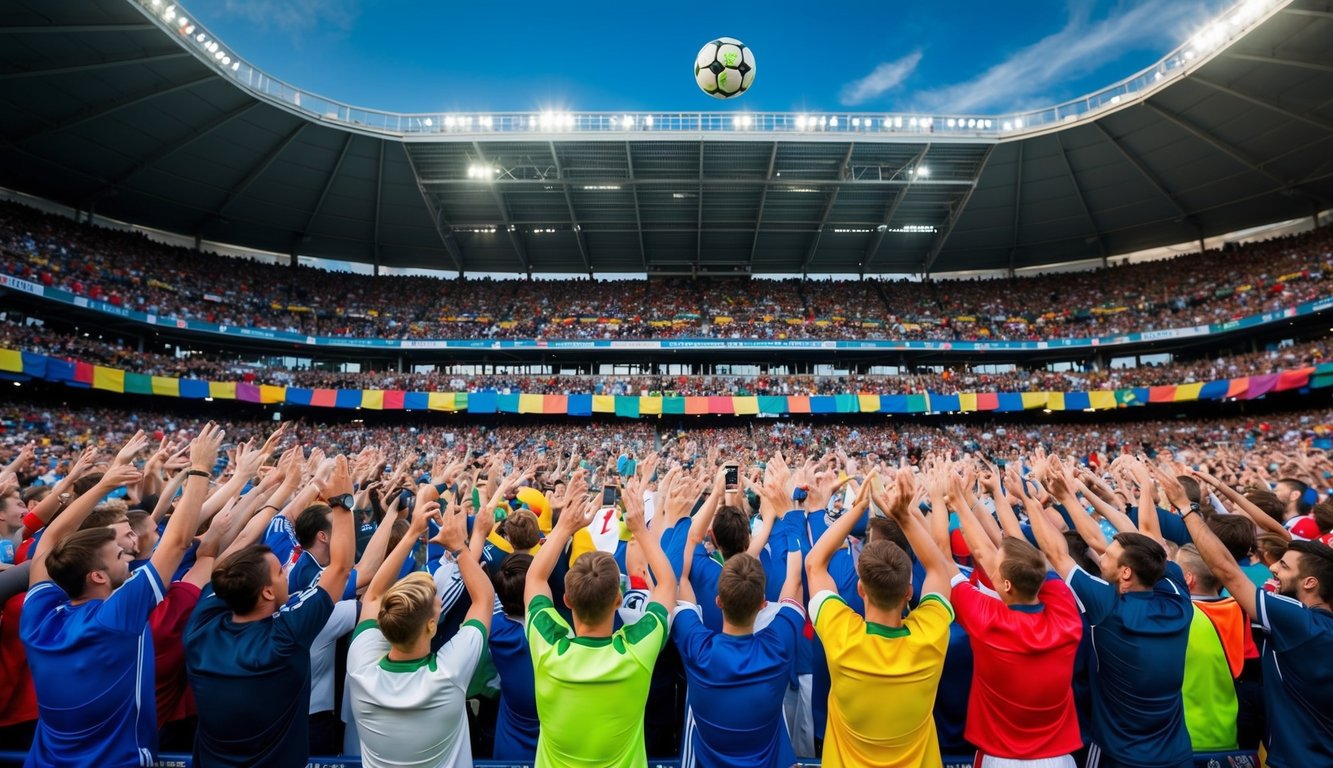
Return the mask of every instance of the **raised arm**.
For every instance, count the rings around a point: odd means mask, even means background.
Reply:
[[[716,512],[725,494],[725,468],[721,467],[716,469],[712,490],[709,496],[699,511],[691,521],[688,537],[690,541],[702,541],[710,528]]]
[[[982,513],[977,511],[974,506],[965,503],[958,505],[957,512],[963,536],[975,561],[986,573],[994,584],[999,584],[999,549],[981,525],[979,517]],[[961,479],[955,476],[952,481],[961,485]]]
[[[1099,553],[1106,549],[1105,537],[1100,527],[1087,513],[1082,503],[1076,496],[1071,476],[1066,467],[1055,458],[1051,456],[1048,474],[1048,491],[1059,503],[1063,504],[1074,527],[1086,544],[1095,551]]]
[[[434,500],[436,493],[433,486],[421,485],[418,489],[409,531],[386,557],[370,582],[362,599],[361,620],[375,619],[378,615],[381,601],[384,594],[397,580],[403,565],[413,548],[427,529],[430,520],[441,521],[439,506]]]
[[[194,539],[199,523],[200,508],[207,492],[212,470],[224,432],[218,425],[208,422],[192,442],[189,451],[191,468],[185,471],[187,475],[181,499],[175,511],[171,516],[150,561],[153,568],[165,581],[171,578]]]
[[[844,546],[848,537],[858,521],[865,513],[869,506],[866,499],[868,493],[862,492],[851,509],[840,516],[828,527],[813,545],[805,560],[808,587],[811,595],[824,591],[837,592],[837,584],[828,571],[828,566],[834,554]],[[874,476],[873,471],[863,487],[868,486]]]
[[[1240,567],[1225,546],[1209,528],[1202,514],[1189,508],[1188,499],[1178,481],[1172,479],[1162,487],[1170,502],[1177,508],[1186,510],[1182,516],[1194,544],[1208,568],[1249,616],[1256,621],[1260,619],[1257,609],[1257,592],[1253,583]],[[1184,507],[1177,503],[1181,498],[1185,501]]]
[[[1018,492],[1029,518],[1029,522],[1039,547],[1046,556],[1052,567],[1060,576],[1066,577],[1075,565],[1075,562],[1069,553],[1068,544],[1064,537],[1044,514],[1043,505],[1027,491],[1026,484],[1019,484]]]
[[[1221,493],[1237,513],[1242,514],[1250,518],[1253,523],[1267,532],[1275,533],[1287,540],[1291,540],[1291,533],[1279,522],[1256,506],[1246,497],[1218,479],[1210,473],[1199,471],[1193,471],[1194,476],[1202,482],[1207,484]]]
[[[330,561],[319,577],[318,585],[329,597],[330,601],[337,602],[344,592],[355,554],[355,533],[351,510],[333,505],[331,515]],[[353,489],[346,455],[339,455],[334,462],[332,472],[322,490],[326,498],[351,493]]]
[[[29,575],[29,584],[36,584],[50,579],[45,562],[51,550],[59,541],[78,530],[86,518],[103,498],[112,491],[124,485],[135,482],[139,479],[139,471],[131,465],[120,465],[108,469],[98,483],[86,492],[78,497],[58,516],[47,527],[37,546],[32,558],[33,563]]]
[[[533,599],[539,596],[552,597],[548,580],[556,564],[563,555],[566,546],[576,532],[585,528],[592,522],[597,510],[590,499],[571,499],[564,509],[545,542],[533,560],[526,575],[524,597],[525,605],[530,604]]]
[[[921,593],[949,594],[951,580],[959,571],[952,559],[939,549],[927,529],[923,515],[911,505],[915,490],[915,480],[909,467],[901,467],[897,472],[895,493],[889,494],[877,482],[872,487],[876,505],[887,510],[903,530],[926,574]]]
[[[639,546],[652,572],[654,583],[650,599],[669,610],[675,605],[677,594],[677,582],[674,570],[662,549],[657,537],[650,531],[645,519],[643,504],[643,493],[645,482],[643,477],[629,478],[622,495],[625,523]]]

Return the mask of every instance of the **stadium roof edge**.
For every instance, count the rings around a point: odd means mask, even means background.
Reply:
[[[164,25],[178,39],[197,21],[162,18],[147,26],[139,0],[75,0],[55,6],[35,0],[18,0],[0,27],[0,96],[16,106],[0,133],[0,184],[79,209],[205,241],[222,241],[261,251],[403,267],[489,272],[577,273],[642,271],[677,274],[902,273],[1016,270],[1112,256],[1301,217],[1332,207],[1333,71],[1333,18],[1315,13],[1317,0],[1245,4],[1257,12],[1228,45],[1217,41],[1153,86],[1050,125],[1007,135],[999,128],[912,133],[907,115],[901,130],[848,125],[866,116],[839,115],[839,125],[795,131],[793,115],[750,116],[750,126],[725,126],[736,114],[683,115],[680,130],[643,129],[643,115],[630,114],[635,130],[609,125],[627,115],[580,113],[599,127],[573,132],[553,124],[577,117],[525,115],[538,123],[504,130],[493,114],[489,132],[445,132],[407,139],[357,130],[264,100],[219,71],[241,72],[227,48],[198,31],[178,44],[164,41]],[[38,24],[64,26],[61,36],[30,34]]]

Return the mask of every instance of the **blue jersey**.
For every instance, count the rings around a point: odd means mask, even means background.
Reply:
[[[1258,590],[1256,600],[1259,624],[1267,634],[1263,646],[1264,698],[1268,716],[1267,764],[1273,768],[1297,768],[1307,766],[1333,766],[1333,661],[1329,658],[1333,643],[1333,614],[1325,610],[1308,608],[1296,600]]]
[[[1192,542],[1192,537],[1189,533],[1183,520],[1180,516],[1159,508],[1154,508],[1156,514],[1163,539],[1182,546]],[[1126,513],[1135,526],[1139,525],[1138,507],[1131,506],[1126,508]]]
[[[535,700],[534,675],[523,622],[510,618],[497,608],[493,616],[488,640],[490,653],[500,679],[499,709],[495,729],[494,760],[530,761],[534,759],[540,727]]]
[[[130,578],[108,598],[71,605],[65,592],[51,581],[39,582],[27,592],[20,620],[20,635],[25,647],[38,702],[39,720],[26,765],[146,766],[152,763],[157,737],[153,643],[148,621],[152,609],[164,598],[165,590],[159,575],[150,565],[132,572]]]
[[[288,573],[289,593],[294,596],[312,587],[316,586],[325,568],[320,564],[309,551],[303,551]],[[356,600],[357,592],[356,580],[357,574],[354,567],[350,572],[340,600]]]
[[[207,586],[187,626],[184,639],[188,677],[197,701],[199,717],[194,750],[194,765],[247,767],[261,765],[276,768],[305,767],[309,753],[308,719],[311,682],[310,648],[333,612],[334,603],[323,589],[310,588],[269,618],[242,624],[233,620],[231,610]]]
[[[292,521],[283,515],[277,514],[269,523],[265,531],[263,543],[271,549],[285,572],[293,566],[300,551],[299,543],[296,537]]]
[[[688,735],[696,762],[702,768],[725,768],[731,766],[789,766],[797,761],[783,720],[783,704],[791,667],[804,623],[804,611],[785,601],[769,625],[754,634],[743,636],[725,635],[706,628],[696,606],[679,611],[671,628],[671,637],[681,656],[689,683],[687,701],[694,718]]]
[[[1182,690],[1186,649],[1194,610],[1187,591],[1178,582],[1184,579],[1176,563],[1167,563],[1168,577],[1158,582],[1151,591],[1120,593],[1115,586],[1075,566],[1066,578],[1091,629],[1094,668],[1091,675],[1092,741],[1117,761],[1147,768],[1171,768],[1193,766],[1191,744],[1184,719]]]

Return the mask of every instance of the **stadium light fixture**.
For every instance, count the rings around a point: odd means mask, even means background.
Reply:
[[[930,175],[930,171],[929,166],[918,166],[916,170],[916,175],[919,177],[927,177]]]
[[[623,116],[622,120],[624,127],[629,128],[633,128],[635,125],[635,116],[627,114]]]
[[[838,120],[836,116],[834,116],[829,118],[828,125],[832,128],[836,128],[838,124]]]
[[[859,117],[853,117],[852,120],[852,127],[859,128],[861,124],[861,121]]]
[[[239,70],[241,62],[237,61],[233,63],[232,68],[234,72]]]
[[[804,130],[806,127],[807,120],[806,116],[802,114],[803,115],[797,115],[795,119],[795,126],[797,130]]]
[[[954,118],[948,118],[946,121],[946,126],[951,129],[956,126],[957,122]]]

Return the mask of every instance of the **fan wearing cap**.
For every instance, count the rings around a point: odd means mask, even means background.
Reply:
[[[1277,594],[1255,588],[1224,546],[1195,511],[1186,507],[1182,516],[1206,565],[1249,615],[1267,634],[1262,647],[1265,704],[1268,712],[1267,764],[1273,768],[1298,768],[1333,765],[1333,661],[1327,652],[1333,645],[1333,549],[1318,542],[1294,541],[1271,569],[1277,584]],[[1184,493],[1168,479],[1159,481],[1169,501],[1177,506]]]

